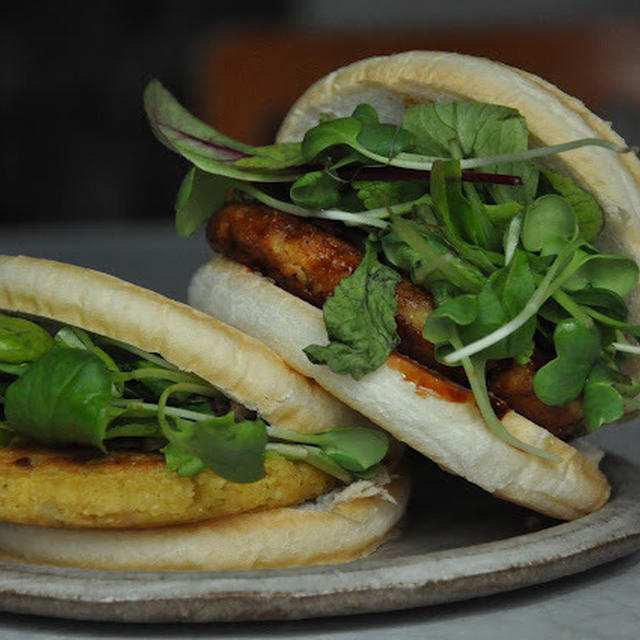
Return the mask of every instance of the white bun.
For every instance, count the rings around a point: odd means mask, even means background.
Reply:
[[[322,432],[339,425],[367,423],[363,418],[328,394],[312,380],[302,377],[264,344],[186,305],[109,275],[77,266],[22,256],[0,256],[0,309],[45,317],[125,342],[150,352],[156,352],[181,369],[195,373],[223,391],[227,395],[260,415],[273,424],[302,432]]]
[[[395,437],[433,460],[441,466],[498,496],[556,518],[574,519],[599,508],[607,501],[610,489],[607,480],[599,470],[597,462],[584,456],[573,447],[552,436],[549,432],[512,411],[503,418],[504,425],[517,438],[562,457],[560,464],[521,452],[495,436],[485,425],[474,402],[470,400],[454,402],[442,397],[435,391],[418,387],[399,370],[400,363],[410,367],[405,372],[411,373],[410,365],[393,354],[386,364],[358,381],[332,372],[326,367],[311,364],[301,349],[310,344],[326,344],[327,337],[320,310],[284,291],[260,275],[219,255],[214,255],[212,260],[198,270],[192,280],[189,290],[190,303],[268,344],[292,366],[305,375],[314,377],[323,387],[385,429]]]
[[[409,494],[409,484],[406,478],[396,478],[385,488],[366,482],[356,483],[327,498],[334,498],[327,506],[311,504],[296,508],[281,508],[235,515],[194,524],[142,530],[136,529],[109,530],[48,528],[0,522],[0,548],[5,559],[85,568],[129,570],[217,570],[277,568],[351,561],[370,553],[390,536],[404,512]]]
[[[488,59],[447,52],[413,51],[393,55],[369,58],[336,70],[312,85],[294,104],[285,118],[278,135],[278,141],[300,140],[308,128],[315,125],[323,115],[338,117],[349,115],[358,103],[369,102],[379,111],[381,121],[401,122],[405,106],[415,103],[468,100],[505,105],[519,110],[526,118],[533,146],[557,144],[581,138],[599,137],[624,146],[624,140],[614,132],[610,125],[588,110],[582,102],[566,94],[550,83],[532,74]],[[598,147],[585,147],[562,154],[553,160],[553,168],[571,176],[598,199],[605,212],[606,224],[598,243],[602,250],[632,256],[638,255],[640,248],[640,162],[634,153],[618,154]],[[632,322],[640,322],[640,288],[629,300]]]
[[[271,422],[297,431],[320,432],[339,425],[371,423],[333,397],[312,380],[303,377],[263,344],[202,312],[111,276],[75,266],[25,257],[0,256],[0,309],[46,317],[107,336],[159,354],[181,368],[196,373]],[[0,523],[0,551],[26,561],[72,566],[131,569],[230,569],[272,567],[343,561],[363,556],[384,540],[403,514],[408,496],[408,481],[396,478],[389,486],[361,481],[345,487],[333,506],[324,509],[280,508],[206,520],[198,523],[143,529],[71,529]]]

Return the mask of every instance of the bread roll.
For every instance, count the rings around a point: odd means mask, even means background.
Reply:
[[[153,510],[148,503],[150,484],[188,491],[191,487],[191,478],[181,478],[161,466],[153,454],[119,452],[114,458],[83,466],[82,455],[48,454],[34,450],[28,465],[12,464],[11,452],[4,451],[0,468],[6,482],[40,483],[55,461],[54,475],[67,472],[73,480],[65,485],[66,494],[73,483],[95,492],[112,466],[118,467],[117,485],[125,492],[128,480],[127,467],[136,467],[136,473],[152,472],[155,479],[146,483],[134,477],[141,503],[136,506],[136,497],[128,494],[118,501],[117,488],[107,481],[116,513],[89,512],[84,501],[81,513],[69,513],[73,507],[53,490],[50,499],[27,505],[30,516],[0,523],[0,554],[23,561],[92,568],[127,569],[239,569],[292,566],[351,560],[370,552],[390,535],[404,512],[409,493],[408,479],[383,472],[374,480],[359,481],[298,507],[266,508],[269,503],[283,505],[276,481],[272,498],[266,495],[260,510],[213,518],[201,507],[206,501],[203,495],[185,506],[189,514],[173,513],[173,503],[164,506],[170,512],[164,522],[189,522],[157,527],[161,519],[140,521],[142,508]],[[108,275],[75,266],[21,256],[0,256],[0,310],[44,317],[85,329],[158,354],[182,369],[194,372],[268,421],[288,429],[314,433],[345,425],[371,425],[366,419],[331,396],[315,382],[300,375],[261,342],[190,307]],[[50,522],[57,526],[22,525],[21,521]],[[303,473],[297,481],[302,489]],[[207,484],[217,485],[210,477]],[[74,526],[60,526],[73,521]]]
[[[610,490],[607,480],[598,469],[597,456],[587,456],[511,410],[501,420],[514,437],[559,456],[563,461],[556,463],[526,454],[502,441],[485,427],[474,401],[454,401],[416,383],[421,375],[394,354],[385,365],[358,381],[332,373],[327,367],[312,365],[301,350],[308,345],[328,342],[320,311],[282,291],[266,279],[222,257],[216,256],[195,275],[190,288],[191,303],[269,344],[294,368],[313,378],[334,395],[446,469],[461,476],[496,495],[557,518],[574,519],[600,508],[607,501]],[[601,137],[624,147],[624,141],[604,122],[578,101],[535,75],[486,59],[445,52],[413,51],[389,56],[369,58],[334,71],[311,86],[291,107],[276,138],[280,142],[301,140],[305,132],[324,118],[347,117],[359,103],[369,103],[377,110],[381,122],[401,122],[405,107],[415,103],[466,100],[501,104],[517,109],[527,120],[532,146],[559,144],[581,138]],[[598,243],[602,250],[635,257],[640,247],[640,163],[633,153],[620,154],[591,145],[545,159],[556,170],[569,176],[595,196],[604,209],[606,223]],[[637,291],[629,297],[630,322],[640,320],[640,298]]]

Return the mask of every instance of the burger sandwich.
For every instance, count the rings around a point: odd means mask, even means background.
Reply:
[[[103,273],[66,264],[20,256],[0,256],[0,551],[5,558],[65,566],[118,569],[241,569],[294,566],[345,561],[365,555],[388,536],[403,514],[408,492],[407,481],[392,468],[398,451],[382,431],[293,369],[262,343],[199,311]]]
[[[255,147],[231,139],[189,114],[157,80],[147,86],[144,105],[157,138],[193,163],[178,193],[176,222],[179,233],[188,236],[204,223],[214,255],[195,275],[190,286],[190,303],[267,343],[292,366],[393,435],[448,470],[503,498],[559,519],[575,519],[603,507],[611,489],[598,467],[599,453],[578,437],[630,414],[638,391],[634,363],[639,314],[637,249],[640,244],[640,162],[622,139],[579,101],[530,73],[487,60],[453,53],[417,51],[363,60],[335,71],[309,88],[289,110],[274,145]]]

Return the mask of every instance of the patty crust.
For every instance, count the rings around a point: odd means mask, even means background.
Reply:
[[[292,462],[280,457],[265,458],[266,477],[252,483],[241,484],[228,481],[208,469],[193,477],[182,477],[167,468],[160,454],[119,451],[105,455],[84,450],[49,450],[27,446],[12,446],[0,449],[0,521],[56,527],[143,528],[184,523],[194,523],[227,515],[298,504],[321,495],[335,486],[336,480],[304,462]]]

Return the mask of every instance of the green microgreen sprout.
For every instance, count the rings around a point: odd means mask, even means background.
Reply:
[[[400,123],[381,123],[372,105],[358,105],[348,117],[325,118],[307,131],[302,141],[255,148],[230,139],[188,114],[156,81],[145,93],[145,104],[151,125],[162,142],[195,164],[182,187],[175,212],[178,232],[186,237],[224,206],[230,191],[296,216],[338,221],[360,233],[378,264],[407,275],[415,284],[431,292],[438,307],[426,323],[424,335],[435,339],[437,356],[447,365],[463,364],[484,420],[502,438],[511,441],[490,405],[483,376],[487,358],[510,358],[526,364],[535,346],[534,338],[550,344],[557,353],[537,379],[541,395],[547,397],[561,375],[578,370],[570,395],[584,393],[587,430],[619,412],[620,401],[631,406],[632,387],[616,372],[616,355],[640,353],[640,347],[626,343],[623,334],[640,337],[640,327],[628,322],[624,297],[637,286],[638,266],[629,258],[599,253],[593,245],[603,227],[603,213],[595,198],[569,178],[539,165],[534,160],[586,147],[600,148],[619,154],[635,150],[608,140],[588,138],[532,148],[525,118],[516,110],[505,106],[459,101],[408,106]],[[386,319],[393,303],[389,278],[362,277],[361,270],[343,282],[346,293],[328,301],[324,315],[330,336],[330,345],[312,345],[305,350],[312,361],[358,378],[380,365],[399,339],[393,322],[374,323],[370,310],[380,304]],[[288,445],[307,457],[312,445]],[[590,353],[583,364],[576,362],[582,348]],[[358,299],[358,313],[347,303]],[[487,174],[472,171],[484,167]]]
[[[8,444],[17,434],[48,444],[94,446],[103,451],[124,441],[147,450],[162,450],[168,467],[181,475],[194,475],[207,468],[234,482],[253,482],[264,476],[264,456],[279,454],[294,460],[304,460],[345,482],[372,473],[386,453],[388,441],[376,431],[359,427],[347,427],[309,437],[267,425],[259,418],[249,419],[237,417],[233,408],[218,416],[209,402],[229,406],[221,391],[193,373],[180,370],[161,356],[106,337],[94,335],[76,327],[62,326],[53,338],[35,322],[16,318],[2,324],[4,316],[0,315],[0,326],[6,327],[5,344],[23,346],[19,360],[29,358],[34,361],[15,364],[0,361],[0,368],[15,376],[0,399],[7,420],[0,420],[0,444]],[[277,441],[268,446],[267,428],[277,435]],[[6,349],[7,359],[15,359],[16,349]],[[9,329],[18,335],[19,341],[8,335]]]

